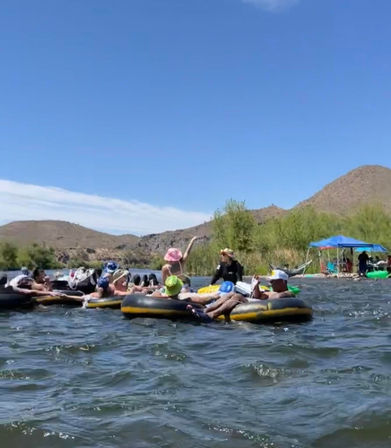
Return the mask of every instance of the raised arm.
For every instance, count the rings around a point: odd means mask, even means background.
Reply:
[[[14,292],[26,295],[33,296],[58,296],[61,294],[50,291],[45,291],[34,289],[30,289],[15,287],[13,287]]]
[[[184,254],[183,255],[182,259],[182,263],[185,263],[189,255],[193,245],[196,240],[200,238],[198,236],[194,236],[190,241],[186,249]]]

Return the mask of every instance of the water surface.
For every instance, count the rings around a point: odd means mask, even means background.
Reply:
[[[301,297],[314,308],[314,320],[305,324],[259,325],[244,323],[195,324],[148,319],[127,320],[119,310],[87,310],[54,306],[31,312],[9,312],[0,314],[0,433],[1,447],[219,447],[271,447],[275,448],[316,447],[390,447],[390,395],[391,363],[390,336],[391,280],[370,281],[299,279],[291,282],[302,287]],[[197,278],[196,287],[205,284],[207,279]]]

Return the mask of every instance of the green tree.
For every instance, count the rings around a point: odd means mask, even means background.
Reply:
[[[35,267],[40,267],[46,269],[61,267],[61,264],[57,261],[55,256],[55,252],[53,248],[48,248],[41,246],[37,244],[33,244],[33,245],[25,247],[19,249],[17,257],[17,261],[19,266],[26,266],[31,269]]]
[[[17,268],[17,247],[14,245],[8,242],[4,242],[0,244],[0,268],[3,269],[13,269]]]
[[[356,238],[371,243],[381,244],[387,247],[391,247],[391,220],[389,215],[381,205],[376,204],[374,205],[365,205],[359,208],[356,213],[346,220],[346,225],[347,233]]]
[[[246,209],[244,202],[240,202],[230,199],[226,204],[222,212],[218,210],[215,213],[213,223],[213,238],[219,247],[229,247],[238,252],[250,252],[254,249],[255,233],[257,226],[257,224],[251,212]]]

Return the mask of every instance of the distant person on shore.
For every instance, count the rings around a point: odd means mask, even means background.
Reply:
[[[234,251],[228,248],[226,248],[220,251],[220,263],[217,267],[214,275],[211,280],[211,285],[215,284],[221,277],[225,281],[232,281],[235,285],[238,281],[242,281],[243,275],[243,267],[235,258]]]
[[[387,266],[386,268],[389,273],[391,273],[391,255],[390,253],[387,257]]]
[[[165,254],[164,259],[167,263],[162,267],[161,274],[162,278],[162,282],[164,285],[167,278],[173,275],[178,276],[181,280],[190,285],[190,281],[189,277],[185,275],[185,264],[188,257],[195,241],[200,238],[198,236],[194,236],[190,241],[183,255],[180,249],[176,248],[169,248]]]
[[[368,265],[369,257],[366,251],[364,251],[358,256],[359,266],[359,275],[364,277],[368,269]]]

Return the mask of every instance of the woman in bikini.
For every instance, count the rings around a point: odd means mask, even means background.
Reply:
[[[177,276],[186,283],[190,284],[190,280],[184,273],[184,266],[187,259],[194,243],[199,237],[194,236],[190,241],[183,256],[180,249],[174,248],[169,248],[164,256],[164,260],[167,262],[162,268],[161,275],[162,273],[162,282],[164,285],[167,278],[173,275]]]

